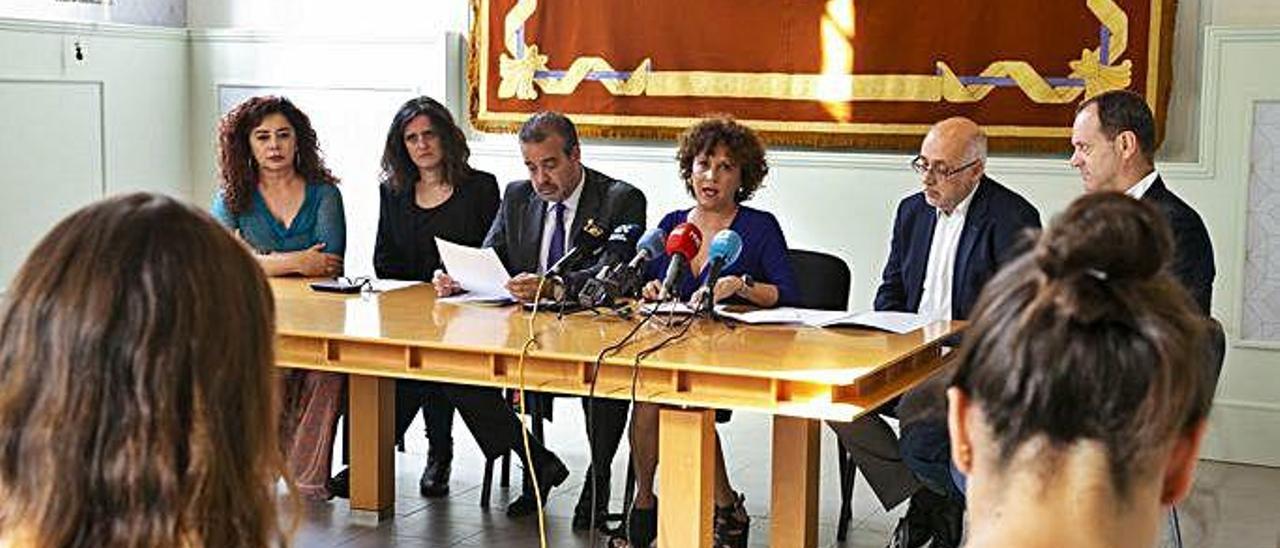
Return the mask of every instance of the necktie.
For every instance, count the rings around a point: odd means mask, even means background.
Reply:
[[[548,249],[546,269],[549,269],[564,256],[566,233],[564,225],[564,213],[566,208],[565,204],[561,202],[557,202],[552,207],[554,214],[554,224]]]

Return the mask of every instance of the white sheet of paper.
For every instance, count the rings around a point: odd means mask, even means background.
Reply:
[[[922,328],[932,322],[928,317],[913,313],[881,311],[867,311],[848,313],[821,311],[814,311],[805,318],[805,324],[821,327],[846,326],[870,327],[900,334],[904,334]]]
[[[443,263],[451,276],[467,293],[447,299],[453,301],[478,301],[512,300],[504,285],[511,279],[493,248],[475,248],[464,246],[436,238],[435,240]]]
[[[742,312],[733,312],[722,306],[717,306],[717,313],[721,316],[735,320],[745,324],[796,324],[803,323],[798,309],[787,307],[753,310]]]
[[[372,279],[370,283],[373,291],[378,292],[387,292],[422,284],[423,282],[415,280],[376,279]]]
[[[815,327],[852,326],[874,328],[900,334],[919,329],[930,323],[929,319],[918,314],[895,312],[859,311],[861,312],[837,311],[783,307],[742,312],[730,312],[721,307],[717,307],[717,312],[721,315],[748,324],[802,324]]]
[[[648,316],[656,312],[662,314],[689,315],[694,313],[693,309],[689,307],[687,303],[676,301],[670,301],[661,303],[653,302],[645,303],[640,311]]]

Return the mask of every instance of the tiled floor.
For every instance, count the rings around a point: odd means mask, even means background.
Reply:
[[[425,460],[426,445],[419,420],[411,429],[406,453],[398,454],[396,517],[371,528],[350,521],[346,501],[305,504],[295,543],[302,548],[339,546],[352,547],[538,546],[537,518],[508,519],[503,512],[507,498],[518,495],[518,469],[513,469],[513,488],[509,491],[494,487],[492,505],[486,510],[478,506],[484,461],[461,420],[455,421],[456,454],[449,498],[428,500],[417,495],[417,480]],[[1202,462],[1191,499],[1181,505],[1179,514],[1185,547],[1207,548],[1280,548],[1280,469]],[[748,510],[752,516],[751,546],[769,546],[769,444],[757,441],[771,439],[768,416],[736,412],[733,421],[721,427],[735,488],[746,493]],[[841,544],[834,539],[839,502],[834,436],[824,431],[819,526],[820,546],[882,548],[905,505],[886,513],[859,476],[854,495],[854,516],[848,540]],[[560,403],[556,409],[557,420],[545,428],[552,446],[574,473],[567,483],[552,492],[547,509],[548,547],[591,547],[590,535],[572,532],[570,522],[587,460],[580,406]],[[626,463],[626,441],[615,462],[613,508],[619,508]],[[1162,545],[1172,546],[1167,537]],[[603,538],[594,545],[603,546]]]

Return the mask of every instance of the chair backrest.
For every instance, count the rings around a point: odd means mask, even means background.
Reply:
[[[840,258],[834,255],[814,251],[790,249],[787,254],[795,273],[800,295],[799,302],[793,304],[798,307],[831,310],[843,310],[847,308],[851,285],[851,271],[848,265]]]

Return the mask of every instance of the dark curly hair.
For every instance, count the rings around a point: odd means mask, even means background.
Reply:
[[[252,97],[238,105],[223,117],[218,129],[220,186],[225,205],[232,214],[241,214],[249,208],[252,192],[258,182],[257,166],[253,158],[249,142],[249,133],[270,114],[281,113],[293,127],[297,145],[294,160],[295,169],[306,181],[325,184],[336,184],[340,181],[324,164],[317,137],[308,117],[286,98],[277,96]]]
[[[719,145],[724,145],[733,161],[739,165],[741,170],[741,184],[734,197],[735,203],[741,203],[750,199],[761,186],[769,168],[766,160],[764,143],[752,129],[738,122],[730,115],[713,115],[689,128],[680,136],[677,156],[681,176],[690,195],[695,195],[691,182],[694,159],[701,154],[710,153]]]
[[[418,116],[423,115],[427,117],[435,134],[439,137],[443,153],[443,170],[445,181],[453,186],[466,178],[472,170],[468,163],[470,153],[465,136],[446,107],[430,97],[421,96],[408,101],[397,111],[388,130],[381,163],[380,181],[399,193],[411,188],[420,178],[418,169],[411,159],[404,141],[404,130],[408,123]]]

